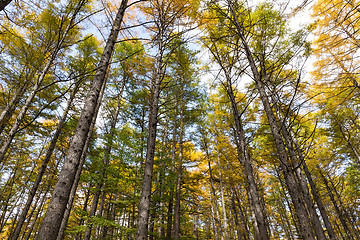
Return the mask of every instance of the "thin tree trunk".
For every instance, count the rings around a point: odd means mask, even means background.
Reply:
[[[330,199],[332,202],[335,209],[336,214],[337,214],[340,221],[342,225],[346,235],[347,235],[348,239],[354,239],[354,238],[351,231],[347,221],[348,217],[344,216],[344,212],[342,210],[339,206],[332,191],[332,189],[336,190],[333,184],[330,187],[328,179],[324,176],[321,169],[319,169],[319,172],[322,179],[328,192]]]
[[[227,218],[225,202],[224,195],[223,182],[222,178],[221,167],[219,158],[219,154],[217,157],[217,163],[219,171],[220,189],[221,197],[222,209],[223,213],[224,231],[225,240],[229,240],[228,222]]]
[[[249,224],[248,219],[249,219],[247,215],[246,207],[243,207],[241,203],[243,200],[239,198],[238,194],[235,188],[233,190],[236,201],[239,208],[240,217],[243,228],[243,235],[246,236],[244,239],[251,239],[250,234]]]
[[[239,159],[241,156],[240,162],[242,162],[244,166],[245,175],[247,182],[247,189],[249,193],[249,202],[254,213],[255,217],[255,224],[260,240],[268,240],[269,236],[267,231],[267,227],[264,214],[262,209],[261,204],[259,193],[257,186],[249,153],[242,124],[241,116],[238,109],[232,86],[230,77],[228,72],[223,68],[226,74],[227,81],[226,88],[227,93],[231,103],[233,115],[234,117],[236,130],[235,132],[235,136],[238,140],[238,151]]]
[[[215,207],[213,203],[214,202],[212,199],[211,194],[212,196],[212,191],[210,191],[209,195],[210,199],[212,218],[211,218],[212,220],[214,232],[214,238],[215,240],[219,240],[219,238],[221,234],[219,229],[218,220],[217,221],[218,217],[215,215],[219,215],[217,211],[214,209]]]
[[[125,79],[124,77],[120,91],[118,95],[117,104],[115,112],[110,123],[110,125],[108,140],[104,151],[105,153],[103,158],[103,162],[104,166],[101,172],[101,174],[103,181],[105,181],[106,175],[106,169],[109,163],[112,149],[113,139],[114,133],[115,135],[116,123],[117,123],[121,108],[122,93],[125,85]],[[89,217],[90,218],[94,216],[95,216],[96,211],[100,194],[104,184],[105,183],[101,182],[97,184],[95,192],[90,210]],[[92,224],[91,223],[85,232],[84,239],[85,240],[89,240],[91,235]]]
[[[220,219],[219,209],[217,201],[215,189],[213,179],[212,169],[211,167],[210,158],[208,161],[208,165],[209,169],[210,179],[211,191],[213,196],[214,208],[215,215],[214,215],[216,226],[218,230],[219,235],[221,238],[222,239],[223,237],[221,224]]]
[[[300,159],[303,163],[302,165],[306,176],[310,185],[311,190],[313,197],[316,202],[324,223],[327,230],[327,233],[330,240],[334,240],[336,239],[336,235],[334,231],[330,221],[328,217],[328,214],[319,194],[310,172],[305,161],[304,162],[304,157],[296,141],[295,142],[295,146],[298,152]]]
[[[314,204],[309,192],[308,186],[306,180],[300,166],[306,164],[305,160],[302,156],[296,154],[293,144],[296,145],[296,139],[290,135],[289,130],[287,129],[285,117],[282,117],[282,114],[279,108],[278,104],[273,95],[270,96],[273,102],[273,105],[278,115],[280,126],[286,147],[287,147],[290,159],[292,160],[292,164],[294,169],[302,191],[304,201],[305,201],[309,214],[310,219],[314,229],[317,239],[322,240],[326,239],[321,222],[316,212]],[[300,157],[300,162],[299,160]]]
[[[37,239],[42,240],[51,240],[56,239],[60,228],[62,219],[67,206],[72,186],[78,169],[82,167],[80,164],[81,156],[83,152],[85,144],[89,134],[91,124],[96,117],[96,110],[97,104],[102,101],[99,97],[103,84],[106,83],[106,76],[109,68],[118,34],[120,30],[120,26],[127,6],[127,0],[122,0],[121,4],[113,24],[111,32],[106,44],[100,63],[84,105],[75,133],[70,145],[63,167],[61,171],[56,185],[47,211],[44,218],[38,234]]]
[[[170,192],[167,215],[167,225],[166,240],[171,240],[172,227],[173,209],[173,208],[174,188],[172,184],[170,187]],[[178,101],[176,101],[175,106],[174,117],[174,121],[172,141],[172,148],[171,153],[172,151],[171,164],[171,174],[173,173],[174,169],[175,160],[176,156],[176,146],[177,126],[177,118],[176,120],[177,112],[177,107]]]
[[[153,165],[155,154],[155,148],[157,127],[158,117],[159,100],[160,90],[160,86],[163,78],[162,47],[162,42],[159,40],[160,44],[159,49],[161,49],[157,60],[157,67],[154,80],[153,87],[153,91],[150,114],[149,117],[149,130],[147,144],[147,151],[145,161],[144,173],[143,180],[141,196],[139,206],[138,218],[137,233],[137,240],[146,240],[148,233],[148,226],[150,203],[151,192],[153,169]]]
[[[34,87],[32,91],[27,98],[16,119],[14,124],[9,132],[7,137],[0,149],[0,164],[5,160],[5,156],[10,146],[10,145],[19,129],[33,100],[38,92],[46,76],[57,56],[59,52],[63,47],[63,44],[69,32],[73,27],[77,15],[88,0],[81,0],[77,5],[68,24],[66,28],[62,34],[55,48],[52,52],[49,60],[46,64],[44,68],[38,78]]]
[[[181,197],[181,187],[182,175],[182,171],[183,165],[182,167],[183,155],[183,141],[184,129],[183,114],[183,110],[184,106],[185,105],[181,104],[180,111],[180,122],[179,143],[179,148],[178,169],[177,174],[176,189],[175,204],[174,215],[175,213],[174,219],[173,236],[174,240],[179,240],[180,236],[180,221],[181,211],[180,207]]]
[[[351,142],[349,137],[346,134],[341,123],[339,123],[336,117],[335,117],[341,133],[349,146],[354,154],[356,158],[357,163],[360,164],[360,154],[359,154],[357,149],[355,147]]]
[[[290,194],[301,229],[300,233],[304,240],[314,240],[313,229],[306,210],[306,207],[302,198],[301,190],[296,180],[291,164],[288,160],[288,156],[285,145],[284,145],[280,130],[266,93],[263,81],[265,77],[266,83],[268,77],[266,74],[260,75],[254,59],[251,52],[250,48],[243,34],[243,30],[239,22],[232,5],[231,0],[229,0],[229,6],[234,22],[237,32],[238,36],[239,36],[251,69],[256,86],[256,87],[259,92],[270,127],[272,134],[274,138],[280,162],[280,166],[283,172],[285,178],[286,184]]]
[[[20,101],[22,96],[25,92],[30,82],[31,81],[26,81],[22,86],[18,88],[16,92],[13,96],[10,101],[7,105],[5,109],[1,112],[0,117],[0,135],[1,135],[3,131],[8,123],[8,122],[14,113],[16,108],[16,107]]]
[[[247,237],[245,233],[241,227],[239,221],[238,215],[235,202],[235,199],[233,191],[235,190],[231,189],[231,205],[234,217],[234,221],[235,223],[237,235],[238,240],[247,240]]]
[[[60,120],[56,130],[51,141],[47,152],[34,183],[29,193],[27,201],[22,211],[14,232],[10,240],[17,240],[20,234],[21,229],[31,205],[34,197],[39,186],[48,164],[55,149],[58,139],[65,124],[67,117],[69,111],[78,89],[78,84],[73,91],[69,99],[66,107]]]
[[[79,181],[80,181],[80,176],[82,171],[83,165],[85,161],[88,149],[91,142],[91,138],[96,124],[96,118],[93,118],[91,123],[89,129],[88,135],[85,141],[85,144],[82,150],[82,154],[81,154],[79,166],[76,172],[75,176],[74,181],[72,184],[70,193],[69,197],[64,214],[63,219],[62,217],[60,228],[58,232],[57,239],[57,240],[61,240],[64,238],[64,234],[68,221],[75,196]],[[105,80],[102,85],[99,94],[99,98],[102,99],[105,90],[106,84]],[[98,101],[95,110],[95,115],[96,117],[98,113],[101,105],[101,101]]]

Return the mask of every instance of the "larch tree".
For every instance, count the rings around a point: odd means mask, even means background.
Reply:
[[[127,0],[123,0],[119,8],[115,20],[114,18],[113,26],[105,47],[96,73],[83,108],[78,124],[71,143],[62,169],[59,174],[58,180],[56,185],[48,208],[37,236],[37,239],[54,239],[57,237],[63,215],[67,204],[73,181],[75,177],[76,171],[79,167],[79,163],[84,146],[89,133],[89,129],[92,121],[97,118],[94,114],[98,103],[102,101],[99,99],[100,91],[107,79],[107,75],[114,50],[115,44],[117,40],[121,25],[127,5]]]

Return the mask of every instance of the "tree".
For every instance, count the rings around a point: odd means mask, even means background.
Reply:
[[[79,163],[84,146],[89,133],[89,129],[92,121],[96,118],[95,112],[97,103],[102,101],[99,98],[101,87],[106,84],[106,77],[120,28],[121,23],[127,6],[127,0],[123,0],[120,6],[113,24],[112,30],[107,42],[96,73],[89,92],[73,138],[68,151],[62,171],[59,174],[58,180],[54,190],[52,198],[38,234],[37,239],[54,239],[57,237],[61,222],[68,200],[73,180],[75,177],[76,171],[79,167]]]

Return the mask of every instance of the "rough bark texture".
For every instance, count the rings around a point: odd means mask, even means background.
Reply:
[[[96,115],[95,115],[97,103],[101,101],[99,98],[102,86],[106,80],[106,76],[111,60],[115,45],[127,4],[127,0],[123,0],[117,14],[109,37],[106,44],[100,63],[84,105],[75,133],[70,145],[63,167],[59,175],[49,206],[42,223],[36,239],[43,240],[51,240],[56,239],[68,201],[73,182],[75,178],[76,172],[79,167],[81,157],[85,143],[89,133],[91,124]]]
[[[88,148],[90,144],[93,131],[95,127],[96,123],[96,118],[93,118],[84,147],[83,148],[80,160],[79,166],[76,172],[74,181],[72,184],[70,194],[68,201],[61,224],[57,238],[57,240],[62,240],[64,237],[65,230],[67,225],[71,210],[75,196],[77,187],[80,180],[80,176],[82,171],[82,168],[86,158]],[[100,94],[100,98],[101,100],[105,90],[106,82],[104,82],[101,89]],[[99,111],[101,104],[100,100],[96,105],[95,115],[97,115]]]
[[[308,210],[310,219],[314,229],[316,237],[320,240],[320,239],[324,240],[326,239],[321,222],[316,212],[314,204],[310,194],[306,180],[300,166],[306,164],[304,158],[301,158],[302,154],[298,156],[295,150],[294,146],[296,142],[295,138],[291,136],[286,124],[287,119],[283,117],[278,105],[278,103],[273,95],[271,97],[274,107],[277,112],[280,124],[280,128],[292,163],[292,167],[295,169],[295,173],[300,185],[302,192],[302,194]]]
[[[153,165],[155,154],[155,147],[157,126],[158,116],[158,106],[160,91],[160,87],[162,79],[162,52],[159,53],[156,73],[155,75],[153,93],[151,106],[151,110],[149,118],[149,130],[147,144],[147,151],[145,160],[144,175],[141,195],[139,207],[138,220],[137,236],[137,240],[147,240],[149,213],[152,181],[153,169]],[[162,49],[161,45],[159,49]]]
[[[245,135],[242,125],[241,117],[237,107],[236,101],[231,84],[231,80],[227,76],[227,93],[231,103],[233,115],[235,120],[236,136],[237,136],[239,145],[242,162],[244,166],[245,175],[247,180],[248,187],[247,188],[249,192],[250,197],[249,202],[251,205],[254,212],[256,224],[259,236],[259,239],[270,239],[267,231],[267,227],[264,214],[262,209],[261,204],[259,193],[256,182],[251,161],[246,142]]]

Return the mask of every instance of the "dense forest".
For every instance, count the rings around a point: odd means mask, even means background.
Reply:
[[[195,240],[340,239],[359,240],[360,229],[360,0],[310,0],[306,1],[272,0],[258,1],[240,0],[0,0],[0,239],[15,239],[59,240],[66,239]]]

